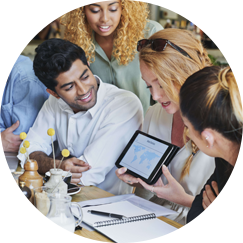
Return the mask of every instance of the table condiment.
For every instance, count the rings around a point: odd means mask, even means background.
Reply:
[[[50,201],[47,195],[47,192],[45,191],[47,189],[48,188],[44,187],[43,187],[42,186],[43,190],[41,191],[39,190],[36,191],[36,188],[35,191],[35,205],[38,210],[43,214],[46,216],[49,210],[50,206]],[[45,188],[47,188],[45,189],[44,191],[44,189]]]
[[[19,186],[24,195],[29,199],[31,198],[31,191],[26,185],[25,187],[25,182],[21,181]]]
[[[51,175],[50,178],[45,184],[46,187],[50,188],[50,190],[46,192],[50,193],[57,192],[65,194],[67,194],[67,190],[68,186],[67,185],[63,180],[62,176],[63,174],[63,170],[59,169],[51,169],[50,172]]]
[[[24,166],[24,172],[19,178],[19,185],[21,182],[25,182],[25,185],[30,189],[32,194],[30,200],[33,204],[34,203],[33,192],[33,188],[41,187],[43,184],[43,177],[37,172],[38,168],[38,165],[36,160],[30,159],[29,161],[28,159]]]

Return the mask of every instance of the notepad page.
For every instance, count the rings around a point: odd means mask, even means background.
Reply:
[[[103,198],[94,199],[85,201],[78,202],[81,207],[91,206],[95,206],[113,203],[123,201],[128,201],[133,204],[150,212],[151,213],[155,213],[157,217],[161,216],[165,216],[173,214],[177,214],[177,212],[169,209],[160,205],[154,203],[150,201],[143,198],[139,197],[134,194],[123,194],[125,195],[120,195]],[[77,212],[78,214],[78,209]]]
[[[174,231],[176,228],[156,218],[157,219],[153,219],[128,223],[101,227],[96,228],[97,230],[106,235],[110,238],[117,242],[129,242],[142,241],[156,238],[164,235]],[[86,211],[90,210],[94,210],[124,215],[124,216],[129,217],[147,214],[151,213],[140,208],[127,201],[122,201],[118,202],[104,205],[88,207],[82,209],[84,214],[83,221],[91,225],[92,225],[96,222],[101,221],[110,220],[111,218],[91,214]]]
[[[112,218],[107,217],[91,214],[86,211],[91,210],[93,210],[111,213],[118,214],[128,217],[142,215],[151,213],[147,211],[138,207],[127,201],[123,201],[119,202],[108,204],[98,206],[94,206],[81,209],[83,210],[83,221],[84,221],[92,225],[96,222],[101,221],[110,220],[114,218]]]
[[[172,232],[176,230],[176,228],[156,218],[151,220],[139,221],[130,223],[115,225],[101,227],[97,228],[100,232],[106,235],[111,239],[116,242],[120,243],[137,242],[149,240],[157,238]]]

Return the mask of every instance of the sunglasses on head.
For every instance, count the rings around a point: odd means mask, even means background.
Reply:
[[[142,48],[143,48],[148,45],[151,44],[151,49],[158,52],[164,51],[168,43],[172,48],[173,48],[185,56],[191,58],[188,53],[178,46],[174,44],[168,40],[164,39],[153,39],[155,40],[141,39],[143,40],[139,40],[137,44],[137,51],[140,52]]]

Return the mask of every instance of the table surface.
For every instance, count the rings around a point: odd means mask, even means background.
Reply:
[[[5,242],[36,242],[34,243],[41,242],[39,243],[48,242],[57,242],[62,243],[73,242],[71,243],[79,242],[77,243],[84,242],[90,243],[103,242],[112,242],[104,236],[95,231],[90,231],[83,228],[82,230],[78,230],[73,234],[49,234],[51,235],[45,234],[12,234],[6,235],[8,234],[1,235],[1,239]],[[159,219],[185,232],[243,232],[243,226],[239,225],[239,226],[234,225],[230,226],[184,226],[164,217],[160,216]],[[114,195],[94,186],[89,186],[87,187],[82,187],[80,192],[72,196],[72,201],[77,202],[95,199],[109,197]],[[17,214],[21,215],[25,212],[11,212],[12,216]],[[22,170],[19,165],[17,171],[21,171]]]
[[[63,242],[67,243],[68,242],[83,242],[91,243],[102,242],[113,242],[104,236],[95,231],[90,231],[83,228],[82,230],[78,230],[73,234],[55,234],[47,235],[49,234],[42,235],[44,234],[12,234],[6,235],[8,234],[1,235],[1,239],[5,242],[36,242],[34,243],[41,242],[58,242],[62,243]],[[85,187],[82,187],[80,192],[72,196],[72,202],[77,202],[89,200],[94,199],[114,196],[114,195],[99,188],[94,186],[89,186]],[[167,223],[179,228],[183,226],[171,220],[164,217],[158,217]],[[20,215],[25,212],[16,212],[12,214],[18,214]],[[7,216],[7,214],[3,213]]]

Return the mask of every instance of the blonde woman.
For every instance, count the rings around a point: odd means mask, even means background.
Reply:
[[[211,64],[206,51],[201,44],[190,32],[177,29],[165,29],[154,34],[147,40],[139,40],[138,47],[142,77],[151,93],[154,100],[157,100],[158,103],[151,107],[146,114],[143,129],[144,132],[176,145],[181,148],[167,168],[163,167],[163,175],[154,186],[148,185],[141,180],[124,173],[127,168],[122,168],[116,171],[116,175],[125,182],[134,186],[139,186],[138,182],[146,189],[151,191],[156,194],[150,200],[173,210],[178,213],[168,217],[182,224],[186,224],[186,217],[195,196],[199,193],[206,181],[213,172],[215,167],[212,158],[197,149],[197,147],[191,140],[187,140],[186,145],[183,140],[184,124],[180,114],[179,105],[179,90],[188,77],[197,71]]]
[[[150,104],[150,94],[141,78],[141,74],[139,68],[139,61],[138,54],[136,49],[137,41],[143,38],[147,38],[162,28],[160,24],[154,21],[148,20],[148,3],[126,0],[118,0],[116,1],[109,1],[94,3],[74,10],[64,15],[61,19],[61,24],[65,24],[66,28],[64,38],[80,46],[85,51],[87,58],[90,63],[90,68],[92,72],[100,77],[104,81],[116,85],[117,87],[131,91],[137,95],[142,103],[145,112],[148,108]]]
[[[191,221],[207,208],[215,199],[226,183],[234,167],[239,153],[242,136],[243,115],[240,95],[234,75],[229,67],[222,69],[219,67],[207,67],[188,78],[182,87],[180,93],[180,105],[183,119],[185,124],[188,128],[189,135],[202,151],[210,156],[215,157],[215,162],[216,168],[213,174],[207,182],[199,195],[197,195],[188,214],[187,222]],[[187,96],[189,92],[191,95]]]

